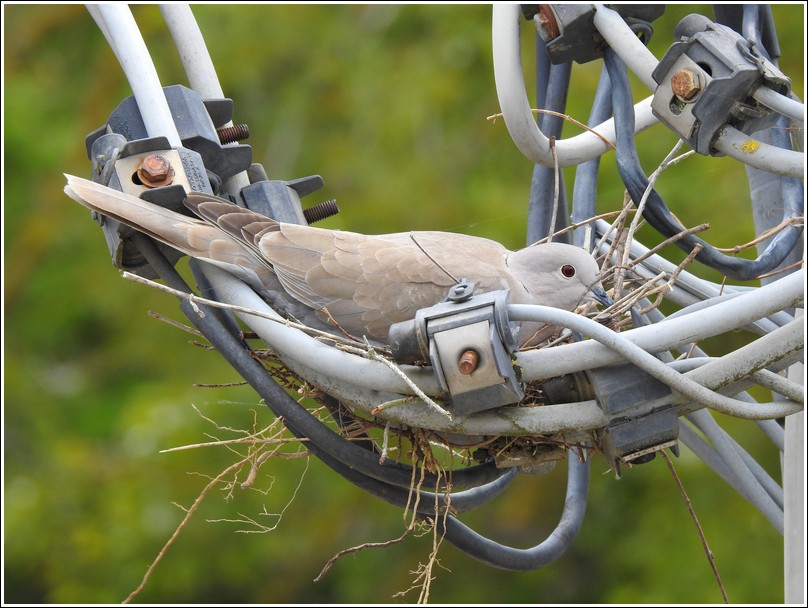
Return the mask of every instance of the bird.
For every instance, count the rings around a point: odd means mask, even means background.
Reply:
[[[450,288],[462,280],[474,282],[475,294],[507,289],[512,304],[538,304],[572,311],[583,302],[592,301],[608,306],[613,303],[602,286],[596,261],[584,249],[556,242],[533,245],[513,252],[495,240],[458,233],[419,231],[372,235],[279,222],[210,194],[191,193],[182,201],[195,217],[183,215],[90,180],[66,174],[65,193],[81,205],[139,231],[183,253],[225,269],[247,283],[270,303],[287,309],[287,316],[303,317],[308,313],[330,329],[385,345],[391,324],[413,319],[418,310],[444,301]],[[523,345],[534,339],[541,324],[524,322],[518,333]]]

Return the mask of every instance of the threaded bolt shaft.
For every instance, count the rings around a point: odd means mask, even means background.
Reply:
[[[217,129],[217,134],[222,145],[231,143],[235,143],[248,138],[249,136],[249,129],[247,124],[238,124],[233,126]]]
[[[340,212],[335,199],[329,199],[302,211],[305,219],[306,219],[307,223],[311,224],[333,216]]]

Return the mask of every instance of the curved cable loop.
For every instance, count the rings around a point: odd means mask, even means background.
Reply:
[[[717,425],[709,411],[703,409],[684,416],[679,423],[679,440],[770,521],[775,528],[782,532],[784,525],[783,505],[784,501],[783,488],[730,436]],[[708,356],[694,344],[690,351],[696,358],[674,360],[670,353],[660,353],[660,358],[679,371],[692,370],[716,359]],[[782,430],[774,420],[755,421],[782,451]],[[689,420],[710,440],[715,448],[711,447],[686,424],[684,419]],[[734,394],[746,381],[719,389],[725,394]],[[758,381],[763,374],[773,378],[783,379],[769,370],[762,370],[751,375]],[[780,360],[772,368],[782,369],[791,364],[788,360]],[[755,403],[754,399],[745,392],[741,392],[736,397]],[[785,392],[804,390],[794,382]],[[665,316],[657,310],[652,310],[657,322]],[[780,437],[771,435],[775,429],[780,430]]]
[[[656,355],[664,362],[680,372],[687,372],[701,366],[710,361],[718,359],[708,355],[695,344],[684,346],[688,353],[689,357],[685,359],[675,359],[670,352],[661,352]],[[755,424],[774,444],[779,451],[783,452],[783,430],[775,420],[755,420]],[[775,377],[781,380],[787,380],[777,373],[787,368],[802,355],[800,354],[793,354],[749,376],[756,379],[764,374],[770,377]],[[752,384],[748,381],[741,381],[719,389],[723,393],[729,395],[735,394],[736,398],[752,403],[758,402],[744,390],[737,392],[741,384]],[[651,323],[661,322],[667,317],[657,309],[653,309],[645,315]],[[789,390],[804,391],[796,383],[790,382]],[[641,306],[646,306],[651,303],[644,299]],[[797,400],[802,399],[801,395]]]
[[[757,369],[744,370],[741,363],[751,364],[749,358],[729,370],[723,369],[730,365],[729,354],[686,375],[680,374],[635,344],[620,337],[609,329],[584,317],[565,311],[522,305],[510,305],[509,310],[511,318],[517,320],[543,321],[558,326],[564,326],[588,335],[602,345],[615,351],[625,360],[639,367],[674,390],[693,402],[693,408],[707,407],[734,416],[754,419],[782,417],[802,409],[801,403],[793,401],[772,402],[753,406],[717,393],[706,385],[716,388],[723,385],[730,374],[746,375]],[[757,340],[753,345],[761,351],[767,346],[781,347],[788,353],[802,348],[802,330],[805,323],[799,318],[794,321],[795,327],[785,326]],[[731,353],[737,358],[743,359],[752,344]],[[713,377],[709,372],[717,372]]]
[[[563,173],[557,173],[561,180],[556,210],[548,203],[555,200],[554,192],[556,168],[538,164],[534,168],[530,188],[530,211],[528,215],[528,245],[569,226]],[[572,63],[550,66],[548,74],[549,59],[546,49],[547,45],[537,35],[536,60],[536,98],[538,106],[562,114],[565,110]],[[583,221],[595,215],[595,198],[600,155],[578,165],[575,176],[575,188],[573,192],[573,221]],[[593,128],[611,117],[611,100],[608,77],[604,68],[593,103],[588,125]],[[540,113],[537,117],[540,130],[555,140],[560,138],[564,120],[559,116]],[[629,28],[632,33],[639,31],[644,33],[646,43],[654,32],[649,22],[637,22],[629,26],[618,17],[623,25]],[[560,236],[561,242],[570,243],[569,234]],[[581,235],[585,231],[579,231],[578,246],[582,244]],[[555,224],[551,225],[555,216]]]
[[[506,126],[515,144],[524,155],[535,163],[553,167],[554,161],[548,138],[541,131],[532,114],[525,88],[519,39],[520,10],[518,5],[495,4],[493,8],[492,28],[494,72],[498,98]],[[601,139],[589,131],[570,138],[555,141],[559,167],[569,167],[601,155],[611,148]],[[651,96],[635,106],[637,133],[659,122],[651,112]],[[614,122],[610,118],[593,129],[607,140],[614,142]]]
[[[772,371],[765,369],[761,369],[748,375],[758,385],[790,399],[801,404],[804,399],[804,387]],[[720,361],[721,357],[700,356],[691,358],[673,361],[666,363],[672,368],[679,372],[688,372],[699,368],[711,362]],[[750,397],[744,401],[753,402],[752,398]]]
[[[633,200],[639,203],[648,188],[648,180],[642,170],[633,137],[633,120],[631,104],[631,94],[626,73],[621,61],[610,49],[606,49],[604,58],[612,86],[612,101],[617,127],[617,150],[616,157],[619,173]],[[765,251],[754,261],[728,256],[720,252],[707,242],[694,235],[689,235],[675,242],[679,248],[689,252],[698,244],[703,248],[696,256],[697,260],[736,280],[750,280],[777,267],[793,248],[803,229],[792,225],[780,232]],[[656,189],[651,188],[643,212],[643,217],[659,232],[667,238],[679,233],[684,229],[673,216]],[[793,200],[793,193],[788,199]]]
[[[446,530],[446,540],[480,561],[497,567],[522,571],[539,568],[559,557],[573,541],[582,524],[585,511],[589,475],[588,462],[582,464],[586,469],[582,472],[575,458],[569,458],[569,465],[567,498],[559,525],[549,537],[526,556],[516,555],[514,560],[513,553],[522,551],[500,545],[474,531],[451,515],[443,516],[447,505],[442,496],[421,492],[422,498],[414,507],[410,492],[403,488],[389,485],[365,475],[322,452],[315,446],[312,451],[329,467],[351,483],[373,495],[397,507],[414,509],[422,519],[428,518],[434,521],[440,530]],[[469,498],[475,498],[485,494],[488,501],[493,497],[484,491],[468,491]],[[491,483],[504,486],[515,474],[513,470],[500,481]],[[457,510],[459,495],[454,494],[451,501],[451,507]],[[499,558],[503,552],[505,559]]]
[[[669,352],[662,352],[657,355],[661,360],[672,366],[678,371],[689,371],[712,359],[705,352],[695,344],[684,346],[691,358],[675,360]],[[755,424],[761,431],[775,446],[782,453],[784,449],[784,429],[774,420],[754,420]],[[799,359],[800,355],[791,355],[769,366],[765,371],[775,373],[787,368]],[[652,324],[665,320],[666,316],[657,309],[652,309],[645,315]],[[736,394],[737,398],[750,402],[757,402],[745,390]],[[739,384],[746,384],[746,382],[741,382],[725,388],[719,389],[726,394],[732,394],[737,389]],[[641,305],[648,306],[651,302],[644,300]],[[779,379],[783,377],[778,374]]]
[[[742,380],[720,388],[719,392],[726,395],[733,395],[737,398],[748,403],[758,403],[744,388],[758,384],[775,392],[779,388],[779,393],[787,396],[798,402],[803,400],[803,387],[785,378],[777,373],[781,371],[800,358],[801,354],[792,354],[780,360],[766,368],[752,373],[747,376],[752,380]],[[657,357],[678,372],[689,372],[711,361],[721,359],[716,357],[710,357],[695,344],[687,348],[690,357],[686,359],[676,359],[668,352],[657,353]],[[782,428],[778,437],[772,427],[780,428],[773,419],[754,421],[782,452]]]
[[[634,343],[649,353],[656,353],[724,333],[749,324],[774,312],[797,305],[804,299],[803,277],[798,274],[792,274],[759,288],[692,315],[682,315],[676,318],[617,334],[620,338]],[[522,367],[524,377],[529,380],[540,380],[589,368],[620,363],[619,357],[597,342],[587,341],[544,349],[521,352],[516,355],[517,363]],[[556,311],[557,314],[565,314],[576,317],[584,323],[592,321],[565,311]],[[569,318],[552,320],[548,317],[546,322],[564,325]],[[514,315],[514,304],[509,309],[512,319],[518,318]],[[578,330],[590,336],[588,326]],[[527,312],[535,307],[521,306]]]
[[[559,558],[569,546],[577,535],[582,525],[585,513],[590,473],[590,460],[580,461],[571,450],[568,456],[568,482],[565,504],[559,523],[552,533],[540,544],[528,549],[520,549],[506,546],[481,536],[455,518],[450,517],[445,521],[439,520],[439,525],[445,526],[445,538],[458,548],[486,564],[505,570],[524,571],[539,569]]]
[[[510,135],[518,149],[534,163],[553,167],[554,161],[548,138],[542,133],[533,117],[525,89],[519,40],[520,11],[517,5],[495,4],[493,9],[492,30],[494,73],[498,98],[505,123]],[[725,126],[720,132],[714,146],[717,151],[756,168],[801,179],[804,172],[804,154],[772,146],[745,135],[733,127]],[[559,140],[555,142],[559,167],[573,166],[601,155],[611,148],[590,131],[567,139]],[[621,57],[633,63],[638,76],[645,82],[653,69],[647,57],[648,52],[621,18],[621,31],[631,32],[630,37],[621,35],[620,39],[635,40],[638,47],[632,42],[627,43],[639,53],[621,52]],[[651,111],[651,96],[634,105],[635,124],[633,132],[638,133],[656,124],[658,120]],[[615,121],[611,118],[593,129],[608,141],[615,142]],[[596,19],[602,20],[612,11],[606,9],[595,12]]]

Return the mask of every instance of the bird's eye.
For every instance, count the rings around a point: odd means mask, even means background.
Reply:
[[[575,267],[567,264],[568,265],[563,265],[560,269],[562,275],[567,278],[571,278],[575,275],[576,271]]]

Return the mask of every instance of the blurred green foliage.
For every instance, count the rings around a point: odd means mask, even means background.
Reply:
[[[3,5],[4,83],[3,277],[4,285],[4,597],[10,603],[104,603],[121,601],[132,591],[183,515],[208,480],[235,460],[224,447],[160,454],[162,449],[234,435],[216,429],[191,406],[219,424],[240,428],[270,424],[271,415],[245,387],[206,389],[193,384],[237,381],[236,374],[214,353],[192,346],[188,335],[146,316],[149,309],[179,319],[173,298],[122,280],[110,265],[102,236],[88,215],[62,195],[63,173],[88,174],[83,139],[131,92],[108,46],[82,5]],[[227,95],[235,100],[235,121],[249,123],[254,156],[273,177],[290,179],[318,172],[326,182],[316,200],[337,197],[343,211],[326,225],[368,233],[421,229],[452,230],[486,236],[517,248],[523,241],[531,166],[512,145],[502,121],[492,124],[485,118],[498,111],[490,53],[490,6],[308,6],[202,5],[193,7]],[[167,603],[387,602],[410,584],[413,569],[429,555],[429,537],[342,558],[321,584],[311,582],[328,558],[344,547],[398,537],[404,525],[401,511],[356,490],[314,460],[274,460],[261,469],[257,491],[212,492],[135,601]],[[430,600],[451,603],[718,602],[721,598],[696,533],[666,467],[659,459],[614,479],[601,458],[595,458],[587,518],[578,539],[562,559],[539,572],[511,573],[491,569],[444,545]],[[782,602],[782,540],[768,522],[685,450],[676,464],[696,508],[732,602]],[[707,240],[726,247],[753,238],[744,169],[732,160],[695,158],[665,173],[658,187],[684,224],[712,223]],[[520,478],[503,498],[463,519],[492,537],[523,546],[540,541],[553,527],[563,503],[564,470],[539,478]],[[804,7],[796,4],[773,7],[783,52],[781,65],[803,98]],[[156,6],[132,7],[164,84],[187,82]],[[600,68],[598,62],[574,68],[568,113],[585,123]],[[722,421],[777,478],[778,455],[749,423]],[[676,140],[660,125],[637,139],[646,171],[652,170]],[[668,47],[673,26],[689,11],[713,15],[707,6],[670,5],[650,45],[658,57]],[[602,162],[599,210],[617,209],[623,196],[611,155]],[[209,520],[252,518],[271,526],[283,510],[278,527],[265,534],[238,534],[245,526]],[[523,24],[523,38],[531,40],[530,24]],[[527,66],[533,45],[523,43]]]

